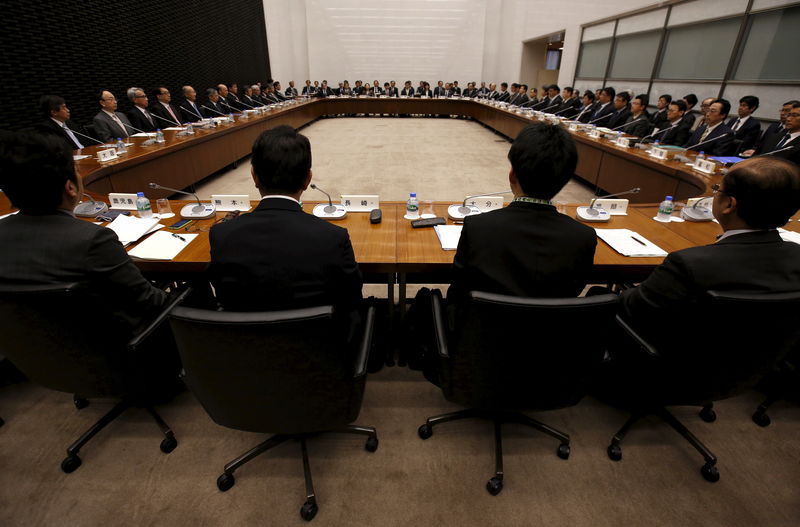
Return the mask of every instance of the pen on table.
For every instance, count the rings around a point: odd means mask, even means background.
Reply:
[[[633,236],[631,236],[632,239],[640,244],[644,246],[646,246],[646,243],[643,242],[637,238]]]
[[[175,233],[172,233],[172,236],[177,238],[184,242],[188,241],[183,237]]]

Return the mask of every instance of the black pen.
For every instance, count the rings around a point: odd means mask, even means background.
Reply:
[[[188,241],[183,237],[175,233],[172,233],[172,236],[177,238],[184,242]]]
[[[645,243],[633,236],[631,236],[632,239],[640,244],[644,246],[646,246],[646,243]]]

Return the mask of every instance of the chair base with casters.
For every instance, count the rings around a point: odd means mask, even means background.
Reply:
[[[691,431],[672,414],[662,406],[634,412],[631,416],[613,437],[607,449],[608,457],[614,461],[620,461],[622,457],[622,450],[621,443],[633,425],[648,415],[654,415],[659,417],[669,425],[695,448],[703,457],[705,462],[700,471],[702,476],[709,482],[717,482],[721,476],[716,466],[717,458]],[[701,409],[701,418],[708,423],[716,419],[710,404]]]
[[[132,407],[128,402],[123,401],[118,403],[85,432],[73,443],[67,449],[67,457],[62,461],[61,466],[62,471],[66,473],[71,473],[82,465],[82,461],[78,454],[81,448],[99,432],[128,409]],[[178,443],[170,427],[152,407],[144,407],[156,423],[164,436],[160,444],[160,450],[166,454],[170,453],[176,448]],[[85,407],[88,403],[83,400],[85,404],[78,409]]]
[[[312,434],[300,434],[296,435],[278,434],[272,436],[263,442],[225,465],[223,474],[218,477],[217,482],[218,489],[223,492],[230,490],[235,484],[234,472],[240,467],[267,451],[289,440],[294,439],[300,442],[302,455],[306,490],[306,500],[300,510],[301,518],[309,522],[314,518],[318,510],[311,472],[306,443],[309,438],[320,434],[314,433]],[[365,450],[372,453],[378,449],[379,442],[375,428],[355,425],[348,425],[340,429],[328,431],[323,433],[342,433],[368,435],[365,445]]]
[[[501,412],[483,411],[475,409],[469,409],[435,416],[427,419],[425,423],[419,427],[418,432],[419,437],[424,440],[429,439],[433,434],[433,426],[461,419],[475,418],[491,420],[494,425],[495,449],[495,475],[487,481],[486,488],[491,495],[496,496],[502,491],[504,475],[501,426],[505,423],[521,424],[549,435],[560,441],[557,451],[558,457],[565,460],[569,458],[570,452],[570,440],[569,435],[553,428],[541,422],[520,413],[512,412]]]

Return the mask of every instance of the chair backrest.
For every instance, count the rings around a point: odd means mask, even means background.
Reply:
[[[522,298],[472,291],[468,301],[456,306],[454,325],[447,348],[449,359],[443,360],[442,385],[446,399],[476,408],[503,410],[550,409],[575,405],[585,394],[590,381],[604,357],[619,299],[612,294],[581,298]]]
[[[55,390],[79,394],[84,397],[101,396],[121,396],[127,389],[126,372],[128,358],[123,351],[131,332],[121,322],[103,312],[101,304],[98,310],[83,306],[95,306],[99,303],[84,285],[77,283],[44,285],[0,284],[0,333],[2,337],[1,352],[32,381]]]
[[[215,422],[221,425],[242,430],[271,433],[301,433],[321,431],[342,426],[355,420],[360,410],[364,387],[365,374],[356,375],[356,350],[347,340],[348,323],[335,317],[332,306],[319,307],[273,312],[227,312],[178,307],[170,315],[170,321],[185,371],[184,380]]]

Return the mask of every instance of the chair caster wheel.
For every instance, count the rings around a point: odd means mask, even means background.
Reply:
[[[76,409],[80,410],[89,406],[89,401],[86,399],[75,397],[73,399],[74,407],[75,405]]]
[[[306,521],[311,521],[316,515],[318,511],[318,505],[313,501],[306,501],[301,508],[300,511],[301,518]]]
[[[758,410],[752,415],[752,419],[754,423],[761,427],[765,427],[770,426],[771,420],[768,414],[763,411]]]
[[[709,423],[714,422],[717,418],[716,413],[713,408],[708,407],[704,407],[699,413],[700,418],[705,422]]]
[[[160,444],[160,449],[163,453],[168,454],[170,453],[177,447],[178,443],[174,436],[164,438]]]
[[[418,432],[419,437],[424,440],[430,438],[432,435],[433,431],[432,426],[426,423],[419,427]]]
[[[611,444],[607,449],[607,453],[609,458],[614,461],[620,461],[622,458],[622,452],[621,447],[617,444]]]
[[[503,487],[503,481],[496,477],[494,477],[487,481],[486,488],[489,493],[494,496],[498,495],[502,491]]]
[[[235,483],[235,478],[233,474],[224,473],[218,477],[217,482],[217,486],[220,491],[225,492],[232,488]]]
[[[76,455],[69,455],[61,462],[61,468],[63,472],[68,474],[71,473],[81,466],[82,462],[80,458]]]
[[[715,465],[705,464],[701,469],[701,473],[704,478],[705,479],[710,482],[716,482],[720,479],[720,475],[718,470]]]
[[[565,460],[569,458],[570,454],[570,445],[567,443],[563,443],[558,447],[557,452],[558,457]]]
[[[1,417],[0,419],[0,427],[4,425],[5,422],[4,421]]]
[[[367,440],[365,444],[365,450],[369,452],[374,452],[378,449],[379,443],[377,436],[372,436],[367,439]]]

